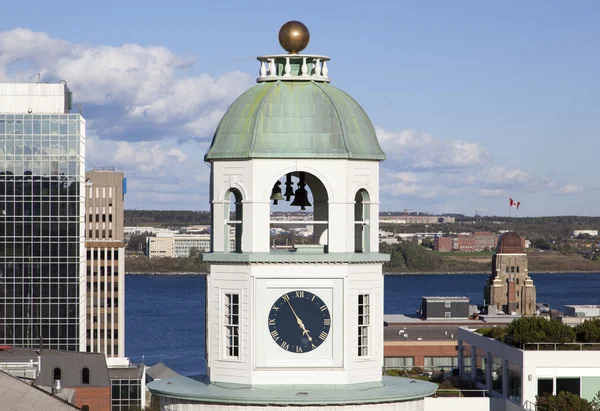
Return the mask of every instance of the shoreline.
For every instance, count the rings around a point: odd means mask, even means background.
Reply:
[[[438,276],[443,275],[484,275],[490,273],[486,271],[479,271],[477,272],[384,272],[383,274],[387,276],[417,275],[427,276],[428,275],[434,275]],[[186,276],[190,275],[195,276],[205,276],[209,273],[203,272],[204,273],[194,272],[126,272],[125,275],[177,275]],[[564,274],[600,274],[598,271],[575,271],[571,270],[569,271],[540,271],[530,272],[529,274],[541,275]]]

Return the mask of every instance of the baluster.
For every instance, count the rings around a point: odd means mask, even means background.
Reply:
[[[304,76],[308,76],[308,67],[306,61],[306,57],[303,57],[302,62],[301,71],[301,75]]]
[[[285,57],[286,61],[284,69],[284,77],[291,77],[291,70],[290,59],[289,57]]]
[[[328,73],[327,62],[326,60],[323,61],[322,74],[324,77],[328,77]]]
[[[264,77],[266,77],[267,71],[265,63],[265,61],[261,61],[261,64],[259,74],[261,78]]]
[[[276,76],[276,70],[275,59],[271,58],[270,60],[269,58],[269,76]]]
[[[318,58],[314,61],[313,66],[313,75],[317,77],[320,77],[321,75],[321,66],[320,59]]]

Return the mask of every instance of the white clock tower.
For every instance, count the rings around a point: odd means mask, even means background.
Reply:
[[[182,387],[178,396],[174,382],[169,387],[156,381],[149,386],[154,393],[163,396],[163,409],[180,409],[173,398],[208,401],[206,393],[232,386],[250,387],[264,397],[260,400],[239,399],[240,391],[221,392],[218,397],[229,396],[228,404],[302,404],[339,405],[357,395],[352,404],[379,402],[387,396],[387,401],[421,398],[434,392],[435,386],[420,381],[407,385],[398,378],[382,384],[383,348],[383,282],[382,265],[390,256],[378,252],[379,164],[385,157],[369,118],[357,102],[344,92],[330,85],[328,56],[298,54],[308,45],[309,33],[302,23],[291,21],[281,27],[279,42],[288,53],[258,57],[260,64],[258,84],[245,92],[232,104],[219,124],[205,159],[211,166],[212,251],[202,256],[211,266],[207,277],[206,316],[206,357],[208,368],[204,388]],[[324,386],[335,388],[343,400],[335,400]],[[312,386],[316,389],[298,391],[299,386]],[[396,392],[399,384],[409,391]],[[276,400],[267,393],[274,388]]]

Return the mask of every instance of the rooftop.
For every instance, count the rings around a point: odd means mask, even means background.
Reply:
[[[180,376],[172,378],[157,380],[152,382],[147,385],[153,395],[163,395],[168,397],[202,402],[247,405],[253,404],[260,405],[334,405],[379,403],[397,401],[405,401],[433,395],[437,388],[436,384],[423,381],[404,378],[384,376],[382,382],[342,385],[270,385],[252,386],[221,383],[217,385],[210,383],[206,377],[187,377]]]
[[[22,381],[4,372],[0,371],[0,402],[2,411],[22,410],[33,411],[46,411],[50,410],[57,411],[65,411],[78,410],[78,408],[61,399],[54,396],[42,389]]]

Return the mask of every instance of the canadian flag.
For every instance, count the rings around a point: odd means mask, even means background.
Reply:
[[[520,205],[520,202],[516,201],[514,201],[511,197],[510,199],[510,206],[518,209]]]

